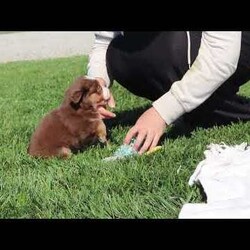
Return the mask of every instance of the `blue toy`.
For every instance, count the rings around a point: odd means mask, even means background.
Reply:
[[[129,145],[124,144],[119,147],[114,153],[113,156],[108,157],[103,159],[105,161],[110,161],[120,159],[122,159],[129,156],[138,155],[138,152],[133,148],[135,140],[136,139],[132,139]]]
[[[138,155],[138,153],[133,147],[135,142],[135,138],[133,138],[130,143],[129,145],[124,144],[119,147],[114,153],[113,156],[107,157],[102,160],[105,161],[111,161],[120,159],[124,159],[124,158],[136,155]],[[161,146],[157,146],[153,148],[145,153],[144,153],[145,155],[149,155],[161,149],[163,147]]]

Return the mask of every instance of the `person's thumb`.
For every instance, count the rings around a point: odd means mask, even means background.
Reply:
[[[110,97],[108,101],[108,104],[110,108],[115,108],[115,102],[114,98],[112,94],[110,94]]]

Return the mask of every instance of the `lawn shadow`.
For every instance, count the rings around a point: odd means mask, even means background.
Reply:
[[[200,117],[193,120],[188,113],[176,120],[176,121],[171,127],[171,128],[166,131],[161,138],[159,142],[159,145],[163,144],[164,141],[168,139],[176,139],[182,137],[191,138],[192,132],[198,129],[210,129],[208,128],[227,126],[240,121],[235,118],[231,119],[227,117],[226,118],[217,114],[212,113],[205,116]],[[107,127],[107,131],[110,131],[110,129],[119,126],[125,127],[126,126],[132,127],[136,122],[139,117],[148,109],[152,106],[150,104],[146,104],[146,105],[129,110],[127,110],[117,113],[115,118],[104,121]],[[245,97],[241,99],[249,102],[250,99]],[[248,122],[247,118],[246,121],[241,122]]]
[[[248,122],[250,119],[249,112],[250,102],[250,98],[243,96],[239,95],[234,98],[232,102],[225,102],[225,111],[219,109],[215,112],[207,113],[202,113],[201,111],[197,112],[194,110],[193,112],[185,114],[177,120],[167,134],[167,138],[175,139],[181,136],[190,137],[193,131],[199,128],[203,129],[207,129],[215,127],[219,127],[231,125],[234,123],[243,122]],[[240,112],[245,113],[245,115],[241,114],[241,121],[237,116],[237,111],[240,115]],[[232,114],[228,115],[227,112],[229,112],[232,111]],[[235,102],[238,106],[232,106]]]
[[[125,127],[126,126],[133,126],[136,122],[139,117],[149,108],[151,107],[149,104],[147,105],[130,110],[126,110],[121,112],[116,113],[116,117],[112,119],[108,120],[105,120],[105,124],[106,124],[108,130],[110,130],[112,128],[119,126]]]
[[[127,127],[127,126],[131,127],[135,124],[137,120],[145,111],[151,107],[151,106],[152,105],[148,104],[143,106],[135,108],[136,109],[127,110],[116,113],[116,117],[112,119],[104,121],[107,128],[108,136],[109,139],[111,137],[110,132],[112,128],[120,126],[123,127]],[[166,139],[175,139],[178,137],[183,136],[187,137],[191,135],[191,133],[195,128],[190,127],[190,125],[185,123],[181,118],[176,121],[176,122],[172,128],[162,136],[158,144],[162,144]]]
[[[138,107],[137,108],[116,113],[116,117],[112,119],[104,121],[106,125],[107,128],[108,138],[112,137],[110,133],[112,128],[119,127],[117,126],[126,127],[128,126],[131,127],[135,124],[137,120],[147,109],[151,107],[151,105],[149,104],[144,106]],[[202,128],[205,129],[216,125],[212,124],[214,125],[204,124],[200,123],[192,124],[187,121],[182,117],[177,120],[169,130],[164,133],[159,141],[159,145],[163,144],[165,140],[170,139],[176,139],[180,137],[187,137],[187,138],[191,137],[193,131],[198,128]]]

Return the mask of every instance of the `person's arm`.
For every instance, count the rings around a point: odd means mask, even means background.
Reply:
[[[197,107],[210,97],[212,93],[228,79],[236,70],[240,54],[241,44],[241,32],[203,32],[202,37],[201,44],[198,55],[190,69],[186,73],[181,80],[174,83],[169,91],[153,103],[153,107],[150,108],[140,116],[136,123],[128,132],[124,140],[124,143],[128,144],[135,135],[136,137],[136,141],[134,145],[135,149],[141,154],[148,150],[153,148],[157,145],[160,138],[164,132],[165,128],[186,112],[189,112]]]
[[[212,93],[226,81],[236,70],[240,54],[241,44],[241,32],[203,32],[202,35],[201,45],[199,50],[198,55],[193,64],[180,81],[174,82],[170,90],[165,94],[153,103],[153,106],[160,115],[165,121],[169,125],[186,112],[190,112],[201,104],[212,95]]]
[[[110,85],[110,80],[107,72],[106,63],[106,55],[107,49],[109,45],[113,38],[114,38],[120,33],[119,31],[115,32],[110,32],[103,31],[99,32],[95,32],[95,37],[91,52],[90,51],[89,58],[89,62],[87,68],[87,75],[90,77],[96,78],[103,79],[107,87]]]
[[[106,61],[106,53],[109,45],[113,38],[115,38],[118,34],[122,33],[118,31],[116,32],[110,32],[102,31],[100,32],[95,32],[95,37],[91,52],[90,51],[89,58],[89,62],[87,66],[87,76],[94,78],[102,85],[106,87],[110,87],[110,80],[107,72]],[[100,106],[98,110],[102,119],[107,119],[115,117],[116,115],[112,112],[108,110],[103,106],[104,107]],[[107,103],[109,107],[114,108],[115,106],[115,101],[113,97],[112,93],[110,93],[110,97]]]

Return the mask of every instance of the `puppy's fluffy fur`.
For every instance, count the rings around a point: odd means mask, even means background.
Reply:
[[[98,141],[98,140],[104,143],[107,143],[106,134],[106,127],[97,111],[98,106],[105,106],[106,102],[104,98],[102,88],[96,80],[92,80],[85,77],[78,77],[65,93],[64,100],[60,107],[52,111],[44,117],[32,136],[28,149],[28,153],[33,156],[46,158],[55,156],[65,158],[69,157],[72,152],[76,152],[85,148],[85,147]]]

